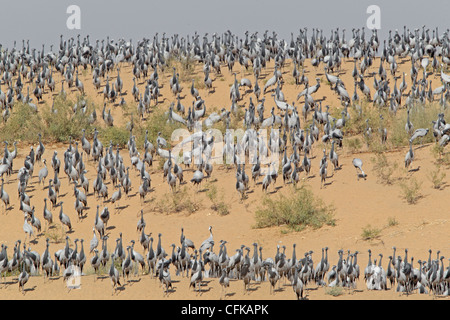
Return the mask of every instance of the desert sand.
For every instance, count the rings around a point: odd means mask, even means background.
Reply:
[[[408,146],[385,153],[390,162],[400,164],[393,177],[413,177],[422,182],[421,197],[416,204],[410,205],[403,199],[399,183],[386,185],[379,182],[373,170],[373,154],[361,147],[361,152],[353,153],[347,148],[337,150],[341,169],[329,173],[326,186],[320,189],[319,166],[323,146],[319,143],[313,146],[312,175],[303,181],[325,204],[334,206],[336,226],[325,226],[316,230],[308,228],[300,232],[288,231],[284,226],[259,229],[255,228],[255,212],[265,196],[276,198],[281,194],[290,194],[294,187],[290,184],[284,185],[281,176],[267,195],[251,182],[247,198],[241,202],[239,193],[235,189],[235,170],[215,165],[210,180],[203,185],[201,193],[189,182],[185,185],[191,198],[200,208],[192,214],[184,212],[164,214],[155,210],[155,203],[171,197],[171,191],[158,167],[158,156],[149,171],[152,179],[151,189],[145,204],[141,205],[138,192],[140,182],[138,172],[131,168],[132,189],[129,197],[123,196],[117,213],[111,203],[104,203],[93,195],[91,189],[88,195],[88,208],[83,219],[79,222],[74,207],[73,187],[64,173],[60,175],[62,189],[58,201],[64,201],[64,211],[72,220],[73,232],[69,233],[71,248],[75,238],[84,239],[87,255],[97,205],[109,207],[111,215],[107,230],[109,251],[115,250],[115,239],[122,233],[125,247],[132,239],[136,240],[135,250],[143,253],[136,230],[139,212],[143,208],[147,234],[152,233],[155,249],[158,233],[162,233],[162,245],[170,255],[172,243],[179,246],[181,228],[197,246],[209,236],[208,227],[212,225],[216,252],[220,240],[226,240],[229,256],[243,244],[251,247],[254,242],[263,247],[263,258],[275,256],[277,245],[285,245],[287,258],[291,257],[293,243],[297,245],[297,258],[312,249],[314,266],[320,261],[322,247],[329,247],[330,266],[337,263],[339,250],[359,251],[358,263],[363,272],[368,260],[368,249],[372,250],[374,259],[379,259],[378,254],[383,254],[383,265],[385,269],[394,245],[397,249],[397,253],[403,257],[405,248],[409,248],[408,257],[413,257],[416,266],[419,259],[428,259],[428,250],[432,248],[435,259],[437,250],[444,256],[445,268],[450,254],[448,231],[450,226],[447,197],[450,168],[444,166],[443,170],[447,176],[445,185],[439,190],[433,188],[428,176],[435,167],[436,160],[431,151],[433,144],[415,145],[415,158],[411,168],[420,168],[405,174],[401,169]],[[23,294],[18,291],[17,275],[7,277],[0,290],[0,298],[5,299],[221,299],[221,289],[217,278],[206,278],[202,286],[203,294],[197,295],[189,286],[189,280],[175,274],[175,269],[170,268],[174,288],[166,298],[158,281],[141,272],[127,283],[121,279],[122,285],[115,295],[111,295],[111,283],[106,273],[97,280],[88,261],[80,289],[68,290],[61,276],[44,282],[42,275],[30,277]],[[18,142],[19,153],[14,163],[14,173],[5,180],[5,190],[10,194],[12,208],[1,215],[0,242],[9,246],[8,253],[10,258],[16,240],[24,240],[23,217],[17,196],[17,173],[30,149],[27,143]],[[388,285],[387,291],[368,291],[362,273],[354,293],[346,291],[336,298],[326,293],[328,289],[311,283],[306,286],[306,299],[374,299],[389,300],[436,299],[432,295],[415,293],[408,296],[396,292]],[[282,280],[274,294],[270,294],[269,282],[251,282],[249,294],[245,294],[241,280],[231,280],[226,299],[270,300],[275,299],[291,300],[296,298],[289,283]],[[211,74],[215,91],[209,94],[204,88],[199,90],[209,109],[230,108],[229,91],[234,76],[223,66],[221,75]],[[43,229],[28,247],[43,255],[46,235],[42,213],[48,184],[38,185],[37,175],[42,164],[36,163],[32,182],[27,191],[36,214],[43,224]],[[317,99],[324,98],[322,105],[330,105],[330,111],[342,108],[336,94],[327,83],[321,66],[315,70],[307,59],[304,69],[312,84],[316,76],[322,79],[320,91],[313,96]],[[206,195],[207,183],[215,185],[229,208],[230,214],[221,216],[211,209],[211,202]],[[303,86],[296,86],[291,76],[292,64],[288,62],[283,70],[284,84],[282,90],[288,102],[295,100]],[[133,74],[130,65],[125,63],[121,67],[121,77],[124,82],[124,97],[130,108],[135,106],[131,92]],[[166,110],[170,102],[176,101],[168,86],[171,70],[166,70],[161,76],[161,103],[156,107]],[[103,95],[96,92],[92,84],[91,71],[87,70],[80,77],[84,84],[86,93],[100,108],[103,104]],[[353,93],[351,73],[354,62],[350,59],[343,64],[339,74],[349,93]],[[55,149],[61,157],[68,145],[46,143],[44,157],[49,162]],[[351,161],[355,156],[363,160],[367,179],[358,179]],[[122,108],[109,104],[117,126],[124,126],[129,117],[122,116]],[[372,240],[363,240],[361,234],[368,225],[382,230],[380,236]],[[96,163],[91,160],[85,162],[91,187],[96,173]],[[259,81],[261,88],[273,72],[273,62],[269,62]],[[189,93],[190,81],[182,83],[185,106],[189,106],[192,98]],[[238,79],[245,76],[253,80],[253,75],[235,65]],[[406,58],[404,63],[399,62],[399,73],[409,72],[410,62]],[[270,91],[266,96],[266,117],[274,103]],[[62,248],[66,244],[50,242],[50,254]],[[51,95],[48,91],[44,96],[45,104],[39,104],[38,109],[50,106]],[[59,207],[52,209],[54,225],[60,227],[58,217]],[[203,79],[202,66],[198,64],[193,75]],[[127,149],[121,149],[125,164],[130,165]],[[255,95],[246,93],[240,104],[248,105],[249,97]],[[378,57],[368,72],[376,72],[379,65]],[[185,180],[189,181],[194,171],[187,169],[185,173]],[[73,88],[67,99],[75,99],[78,93]],[[435,74],[430,77],[438,84],[440,75]],[[397,224],[389,226],[389,219],[395,219]],[[138,86],[143,93],[144,88],[142,79]],[[49,165],[49,179],[54,172]],[[107,184],[111,194],[112,186],[108,179]],[[113,72],[109,79],[114,79],[117,73]],[[57,76],[57,91],[61,78]],[[152,121],[151,113],[145,121]],[[98,126],[105,126],[100,118]],[[372,89],[372,82],[365,81]],[[405,113],[404,107],[398,114]]]

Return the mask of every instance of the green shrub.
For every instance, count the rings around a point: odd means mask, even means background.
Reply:
[[[434,144],[432,148],[431,147],[431,151],[435,159],[439,162],[441,161],[441,158],[444,152],[444,147],[442,147],[438,144]]]
[[[401,186],[403,198],[407,201],[408,204],[415,204],[422,197],[420,191],[422,183],[417,181],[415,178],[410,178],[408,183],[404,182],[399,186]]]
[[[381,231],[380,229],[371,227],[371,225],[370,224],[363,228],[361,236],[363,240],[373,240],[379,237],[381,233]]]
[[[217,212],[220,216],[228,215],[230,211],[229,210],[229,206],[223,201],[222,200],[223,196],[218,196],[217,188],[214,184],[210,183],[208,183],[206,187],[208,190],[206,193],[207,197],[209,198],[212,203],[211,209]]]
[[[441,189],[441,188],[444,184],[444,180],[446,176],[446,173],[441,171],[441,168],[438,164],[436,167],[436,170],[430,172],[429,174],[429,178],[432,183],[433,188],[436,189]]]
[[[109,146],[109,142],[112,141],[113,145],[115,147],[118,143],[120,147],[125,147],[129,139],[130,135],[129,131],[125,128],[121,128],[114,126],[112,127],[108,127],[99,129],[99,140],[103,142],[105,146]]]
[[[90,113],[93,111],[92,105],[87,98],[87,102],[86,113],[83,114],[80,109],[75,113],[73,112],[72,107],[76,102],[66,100],[59,96],[57,96],[54,101],[54,108],[57,112],[52,114],[50,106],[43,110],[43,122],[47,132],[46,138],[56,142],[68,142],[71,136],[74,139],[80,139],[82,135],[82,129],[86,129],[86,133],[88,136],[93,133],[93,128],[88,121]]]
[[[335,286],[334,287],[328,288],[327,289],[325,293],[328,295],[330,295],[336,297],[344,294],[344,290],[343,287]]]
[[[360,139],[356,137],[356,138],[345,140],[347,145],[351,152],[355,152],[361,149],[362,148],[362,144]]]
[[[214,204],[212,208],[221,216],[224,216],[229,214],[230,212],[229,207],[225,202],[221,201],[220,201],[215,204]]]
[[[396,219],[395,217],[389,217],[388,220],[388,227],[392,227],[398,225],[399,223]]]
[[[28,104],[20,103],[16,103],[13,108],[10,117],[6,123],[0,126],[0,137],[1,141],[8,141],[11,143],[14,141],[21,141],[33,143],[38,142],[38,133],[42,133],[43,137],[46,135],[46,129],[43,125],[41,112],[39,111],[36,114]],[[38,110],[42,109],[42,106],[38,106]]]
[[[186,127],[180,123],[174,122],[172,123],[168,122],[168,114],[164,114],[168,111],[168,106],[156,110],[148,116],[147,123],[139,129],[140,133],[140,138],[138,141],[138,145],[143,145],[145,133],[145,130],[148,130],[148,139],[152,141],[156,149],[157,146],[156,143],[156,139],[158,136],[158,132],[161,132],[161,135],[167,142],[170,146],[173,131],[180,128],[186,129]],[[137,130],[133,130],[134,133]],[[135,123],[137,121],[135,118]]]
[[[434,137],[432,133],[432,121],[436,120],[438,113],[442,112],[439,103],[432,103],[424,105],[417,104],[410,109],[410,121],[413,125],[413,131],[420,128],[430,128],[429,132],[422,140],[419,138],[414,141],[414,144],[429,143],[434,141]],[[390,141],[393,147],[408,146],[411,135],[406,132],[405,127],[407,119],[407,112],[403,111],[395,116],[390,117],[392,132]]]
[[[51,241],[50,242],[58,244],[59,243],[63,243],[66,237],[65,232],[61,226],[62,225],[57,224],[53,224],[52,228],[47,229],[44,234],[45,234],[45,238],[47,238]]]
[[[335,226],[334,209],[330,206],[325,206],[321,200],[316,198],[311,190],[304,186],[300,186],[295,193],[288,197],[281,194],[277,200],[267,197],[263,199],[262,206],[256,210],[255,216],[256,220],[255,228],[261,228],[285,225],[292,230],[299,231],[308,226],[316,229],[326,225]]]
[[[374,165],[373,170],[378,178],[379,182],[383,184],[389,185],[393,184],[394,180],[392,176],[393,176],[394,172],[398,167],[398,163],[391,164],[384,153],[378,153],[371,159]]]
[[[438,144],[434,144],[434,145],[431,149],[433,155],[436,160],[436,162],[438,165],[442,165],[449,166],[450,164],[450,153],[448,152],[444,152],[444,147],[442,147]]]
[[[190,214],[194,213],[200,209],[200,204],[192,197],[188,194],[188,190],[186,186],[179,189],[175,192],[168,194],[162,199],[155,205],[155,210],[165,214],[182,212],[184,211]]]

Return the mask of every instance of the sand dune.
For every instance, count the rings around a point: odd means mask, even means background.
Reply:
[[[287,258],[291,256],[293,243],[297,244],[297,257],[302,257],[305,252],[312,250],[314,264],[320,261],[321,249],[327,245],[331,265],[338,263],[338,249],[355,251],[359,251],[358,262],[362,271],[367,264],[369,248],[377,260],[382,252],[385,267],[394,245],[402,257],[406,247],[415,261],[428,258],[428,250],[433,249],[433,259],[438,249],[447,259],[450,254],[448,233],[450,218],[447,208],[447,182],[441,190],[433,189],[428,177],[435,164],[430,145],[416,146],[413,167],[419,169],[406,175],[422,182],[422,198],[414,205],[410,205],[402,198],[400,184],[384,185],[378,182],[373,169],[372,154],[363,146],[357,157],[363,159],[367,180],[358,179],[351,160],[356,156],[346,148],[337,150],[341,169],[329,174],[326,187],[321,190],[318,169],[322,146],[314,145],[312,164],[313,177],[304,181],[324,203],[335,206],[336,227],[326,226],[316,230],[309,229],[299,232],[287,232],[285,227],[253,228],[255,223],[254,214],[264,196],[260,185],[255,186],[251,183],[248,198],[241,202],[235,187],[234,169],[228,170],[222,166],[215,166],[209,184],[216,186],[230,210],[230,214],[221,217],[213,210],[205,192],[198,192],[189,182],[185,185],[190,198],[200,206],[192,215],[185,212],[165,214],[155,211],[155,205],[170,198],[171,191],[156,163],[148,169],[152,179],[151,190],[143,207],[137,193],[140,182],[138,172],[131,169],[132,188],[130,197],[123,196],[117,214],[112,203],[104,203],[90,193],[85,218],[78,222],[74,207],[73,186],[69,184],[66,174],[60,174],[62,185],[59,200],[64,200],[64,211],[72,219],[73,231],[69,234],[72,248],[74,239],[84,239],[87,254],[97,205],[109,207],[111,215],[107,230],[109,251],[114,250],[116,240],[122,232],[125,246],[133,239],[138,240],[136,225],[142,207],[147,226],[145,231],[153,234],[155,248],[158,233],[162,234],[162,245],[169,254],[172,243],[179,247],[181,227],[196,246],[209,236],[208,226],[213,226],[213,236],[218,248],[219,240],[226,240],[229,255],[242,244],[251,247],[254,242],[263,247],[263,257],[274,257],[277,245],[285,245]],[[111,296],[111,283],[106,274],[96,281],[88,262],[81,282],[81,289],[68,291],[62,277],[45,282],[42,276],[32,276],[26,285],[24,297],[18,290],[17,276],[6,277],[6,286],[1,285],[0,296],[6,299],[221,299],[221,289],[217,278],[206,278],[202,286],[203,294],[197,295],[189,286],[189,280],[175,275],[175,269],[170,269],[174,288],[166,298],[158,281],[141,272],[127,283],[121,279],[123,285],[115,296]],[[19,153],[14,163],[14,174],[6,179],[5,188],[11,198],[12,209],[1,215],[0,227],[1,243],[7,245],[10,258],[16,239],[24,240],[23,218],[17,197],[17,173],[29,151],[29,145],[19,142]],[[354,293],[347,292],[335,298],[328,293],[328,288],[317,287],[314,283],[308,284],[306,292],[307,299],[434,299],[431,295],[401,295],[390,287],[385,291],[368,291],[361,275]],[[296,299],[291,286],[283,281],[273,295],[269,294],[269,284],[252,281],[249,294],[244,293],[242,281],[232,280],[226,299]],[[230,109],[229,88],[233,81],[233,76],[223,67],[223,75],[214,75],[214,93],[208,94],[204,88],[199,90],[208,107]],[[326,82],[321,68],[316,69],[306,60],[306,71],[311,83],[316,76],[322,79],[320,91],[315,95],[316,99],[323,96],[323,105],[330,105],[330,110],[342,108],[336,94]],[[42,165],[36,164],[31,184],[27,191],[36,214],[43,224],[43,198],[47,196],[47,189],[38,184],[37,175]],[[304,88],[294,84],[291,76],[292,66],[288,63],[283,71],[285,79],[283,91],[289,103]],[[130,66],[125,64],[120,68],[126,94],[123,96],[130,106],[134,106],[131,95],[132,75]],[[87,94],[97,105],[102,105],[104,99],[92,86],[91,74],[89,70],[81,76]],[[168,87],[171,70],[163,72],[160,108],[166,108],[174,99]],[[57,227],[41,233],[28,246],[42,255],[45,248],[45,240]],[[273,198],[292,192],[291,184],[284,185],[280,176],[268,196]],[[351,76],[353,61],[344,62],[339,77],[349,86],[353,83]],[[381,229],[381,236],[371,241],[362,240],[361,233],[369,225]],[[386,153],[388,160],[402,165],[408,147]],[[46,144],[45,158],[49,161],[54,150],[62,157],[67,145],[62,144]],[[115,125],[122,126],[128,121],[121,108],[108,104],[115,119]],[[85,161],[91,186],[96,174],[96,162]],[[188,92],[190,83],[186,81],[183,85],[184,104],[189,106],[191,98]],[[272,63],[262,73],[261,87],[274,71]],[[267,116],[274,105],[270,92],[265,94]],[[50,242],[50,253],[63,248],[65,243]],[[410,62],[399,64],[399,73],[408,71]],[[52,209],[56,227],[60,224],[57,217],[60,207]],[[126,150],[120,150],[127,166],[131,164]],[[254,77],[237,67],[238,77]],[[202,78],[201,66],[197,66],[193,75]],[[375,72],[380,64],[377,58],[369,72]],[[192,177],[192,170],[185,170],[186,181]],[[399,169],[393,176],[402,177],[406,174]],[[250,94],[245,94],[242,103],[248,104]],[[46,93],[43,100],[50,104],[50,94]],[[397,224],[389,227],[389,219],[395,219]],[[450,177],[449,167],[443,167],[444,172]],[[142,248],[137,241],[136,250],[143,253]],[[111,195],[113,190],[109,179],[107,183]],[[77,92],[73,91],[68,98],[75,98]],[[49,167],[50,178],[54,171]],[[145,90],[141,81],[140,90]],[[433,79],[438,79],[438,75],[432,75]],[[39,108],[47,107],[40,103]]]

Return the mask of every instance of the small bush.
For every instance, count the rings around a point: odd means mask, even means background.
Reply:
[[[75,114],[72,109],[75,103],[79,103],[80,98],[75,102],[64,99],[60,96],[57,96],[54,101],[54,108],[57,112],[52,114],[50,106],[43,111],[43,123],[46,129],[47,135],[43,137],[53,141],[60,142],[66,142],[70,140],[70,136],[73,139],[79,139],[82,135],[82,129],[86,129],[86,133],[88,134],[93,132],[93,128],[88,121],[89,116],[92,111],[92,104],[86,98],[87,103],[86,112],[84,115],[79,109]]]
[[[210,183],[209,182],[206,186],[206,188],[209,190],[206,193],[207,197],[213,202],[216,202],[217,200],[217,188],[214,184]]]
[[[344,294],[344,290],[343,287],[335,286],[334,287],[328,288],[325,293],[334,297],[336,297]]]
[[[189,82],[189,85],[192,80],[192,75],[195,71],[195,67],[196,61],[189,55],[185,57],[183,57],[177,62],[175,64],[176,69],[179,74],[179,78],[180,82],[184,83],[185,82]]]
[[[362,143],[360,139],[358,138],[353,138],[355,139],[344,140],[348,143],[346,143],[351,152],[355,152],[361,149],[362,147]]]
[[[396,219],[395,217],[389,217],[388,220],[388,227],[392,227],[398,225],[399,223]]]
[[[441,168],[438,164],[436,167],[436,170],[430,172],[428,177],[432,183],[433,188],[436,189],[441,189],[441,188],[444,184],[444,180],[446,176],[446,173],[441,171]]]
[[[380,154],[386,151],[388,151],[388,147],[387,144],[383,144],[381,143],[381,139],[379,135],[375,135],[374,137],[373,135],[369,144],[369,151],[374,153],[376,154]]]
[[[222,200],[222,195],[219,200],[216,186],[211,183],[208,183],[207,187],[208,191],[206,193],[207,197],[211,200],[212,204],[211,209],[217,212],[220,216],[228,215],[230,211],[228,205],[223,201]]]
[[[229,207],[225,202],[221,201],[220,201],[213,206],[213,210],[215,210],[220,216],[224,216],[229,214],[230,212]]]
[[[65,233],[61,226],[57,224],[54,224],[53,227],[48,229],[45,233],[45,238],[47,238],[51,241],[50,242],[58,244],[59,243],[63,243],[65,239]]]
[[[373,240],[379,237],[381,233],[381,230],[376,228],[372,228],[370,224],[363,228],[363,230],[361,236],[363,240],[367,241],[368,240]]]
[[[185,211],[190,214],[194,213],[200,209],[200,204],[194,200],[192,198],[188,193],[187,187],[178,190],[167,196],[163,199],[156,203],[155,210],[165,214],[182,212]]]
[[[384,153],[378,153],[371,159],[374,164],[373,170],[376,174],[380,183],[384,184],[389,185],[393,184],[394,180],[392,176],[397,168],[398,168],[398,164],[397,163],[391,164]]]
[[[403,198],[407,201],[408,204],[415,204],[421,198],[421,194],[420,191],[422,183],[417,181],[415,178],[411,178],[408,183],[405,182],[400,185],[401,186]]]
[[[267,197],[263,199],[262,206],[255,212],[256,223],[255,228],[261,228],[285,225],[289,228],[295,231],[299,231],[308,226],[316,229],[326,225],[335,226],[335,219],[333,218],[334,208],[329,206],[325,206],[321,200],[316,198],[311,190],[307,189],[304,185],[297,189],[295,193],[289,197],[282,195],[276,200]]]
[[[437,103],[430,103],[432,104],[422,105],[418,104],[410,109],[410,120],[413,125],[413,130],[420,128],[430,128],[432,120],[436,120],[437,114],[441,112],[441,106]],[[407,118],[407,113],[406,111],[396,116],[392,116],[390,120],[392,129],[391,143],[394,147],[407,146],[409,145],[410,134],[406,133],[405,126]],[[431,129],[428,134],[422,139],[416,139],[413,144],[428,143],[433,142],[434,138]]]
[[[165,114],[168,110],[168,106],[167,108],[163,108],[159,109],[154,112],[148,117],[147,126],[143,126],[140,130],[142,130],[145,136],[145,130],[148,130],[148,139],[152,141],[156,149],[157,146],[156,143],[156,139],[158,136],[158,132],[161,132],[161,135],[167,142],[170,145],[172,134],[174,130],[181,128],[187,128],[184,126],[175,122],[172,123],[168,122],[168,114]],[[143,145],[143,139],[141,144],[138,145]]]
[[[444,147],[443,147],[438,144],[434,144],[432,148],[431,149],[433,155],[436,159],[436,160],[440,159],[440,158],[444,151]]]
[[[438,144],[435,144],[431,149],[431,151],[435,159],[437,164],[440,165],[450,166],[450,153],[448,152],[444,152],[444,147],[442,147]]]
[[[0,126],[0,137],[1,141],[8,141],[12,144],[13,141],[24,141],[34,143],[38,141],[38,133],[42,133],[45,137],[45,129],[42,123],[42,116],[39,110],[36,114],[28,104],[20,103],[16,103],[13,108],[10,117],[6,123]],[[40,104],[38,110],[43,107]]]
[[[129,130],[125,128],[120,128],[115,126],[111,127],[101,128],[99,131],[99,137],[100,141],[104,141],[105,146],[109,146],[109,142],[111,141],[114,147],[115,147],[118,143],[120,147],[122,147],[126,146],[130,136]]]
[[[367,100],[363,99],[360,105],[362,111],[361,115],[354,104],[349,110],[351,117],[347,122],[345,128],[345,135],[351,136],[361,134],[365,132],[367,124],[366,123],[366,119],[369,119],[369,124],[372,128],[374,134],[377,130],[376,124],[378,124],[379,118],[379,110],[373,107]],[[372,141],[373,137],[369,140]]]

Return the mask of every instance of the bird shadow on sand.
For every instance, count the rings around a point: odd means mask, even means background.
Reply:
[[[420,166],[419,166],[416,168],[408,170],[408,173],[412,173],[417,172],[420,170]]]
[[[247,289],[249,292],[249,293],[252,292],[254,292],[258,290],[259,288],[260,290],[260,286],[258,285],[250,287]]]
[[[13,281],[7,281],[3,282],[3,280],[0,284],[0,289],[2,289],[6,286],[13,285],[17,284],[18,279],[13,279]]]
[[[14,205],[12,205],[10,206],[4,210],[4,213],[6,214],[9,212],[7,211],[12,211],[14,209]]]
[[[117,228],[114,226],[110,226],[105,229],[107,230],[113,230]]]
[[[285,288],[284,287],[280,287],[278,288],[273,290],[274,294],[276,292],[284,292],[285,290]]]
[[[237,293],[233,292],[231,293],[227,293],[225,294],[225,298],[228,297],[232,297]]]
[[[34,291],[36,287],[36,286],[31,287],[33,288],[28,288],[24,289],[24,293],[26,294],[27,292]]]
[[[117,291],[119,291],[119,293],[125,290],[125,288],[126,290],[125,285],[122,285],[122,286],[116,288]]]
[[[324,183],[323,187],[324,186],[325,187],[331,185],[333,185],[331,184],[335,181],[332,181]]]
[[[204,293],[210,292],[212,288],[210,287],[206,288],[201,288],[200,290],[200,295],[202,295]],[[202,284],[201,284],[201,287],[206,286]],[[194,292],[197,293],[197,290]]]
[[[172,293],[175,293],[177,288],[178,287],[172,287],[167,290],[168,293],[167,295],[165,289],[164,291],[165,295],[167,298],[168,294]],[[172,282],[173,284],[173,281]]]
[[[305,290],[310,291],[316,291],[320,288],[318,287],[312,287],[310,288],[305,288]],[[289,283],[288,286],[290,286]]]
[[[367,176],[367,175],[368,174],[364,175],[360,173],[357,175],[358,180],[361,179],[366,180]]]
[[[138,279],[131,279],[127,280],[126,284],[127,283],[129,283],[131,285],[135,284],[133,283],[138,283],[142,280],[140,278]]]

